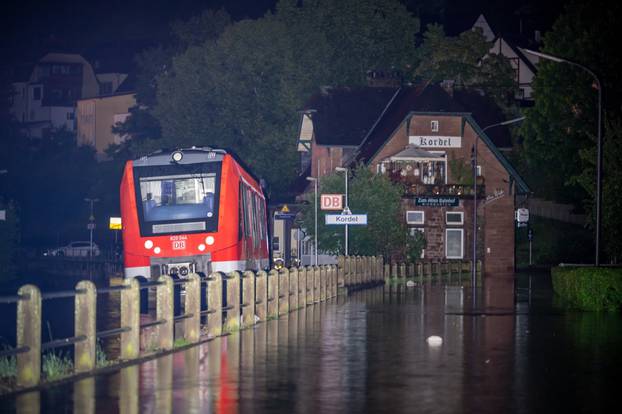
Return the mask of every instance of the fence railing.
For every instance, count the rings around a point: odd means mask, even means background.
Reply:
[[[409,279],[418,281],[420,283],[436,281],[441,281],[444,277],[446,282],[459,281],[471,278],[472,268],[472,261],[458,260],[449,260],[445,261],[427,261],[392,263],[388,263],[384,264],[383,273],[385,282],[389,282],[392,280],[404,282]],[[476,281],[477,285],[481,285],[482,269],[482,263],[480,259],[476,263]]]
[[[141,284],[137,279],[124,279],[122,285],[98,288],[90,281],[80,281],[73,290],[43,293],[34,285],[24,285],[18,290],[17,295],[0,297],[0,304],[17,303],[16,331],[16,347],[0,352],[0,357],[16,356],[16,382],[18,389],[37,386],[41,380],[41,360],[43,351],[74,345],[74,374],[96,370],[96,355],[97,339],[120,336],[120,360],[130,361],[141,357],[141,330],[152,327],[155,332],[155,350],[168,352],[174,348],[176,323],[180,323],[182,328],[177,336],[187,344],[197,343],[207,338],[249,327],[260,321],[276,318],[289,312],[334,298],[338,295],[338,288],[350,288],[384,283],[383,257],[341,256],[338,264],[253,272],[213,273],[206,277],[191,273],[186,279],[174,279],[166,274],[156,280]],[[41,343],[42,301],[74,297],[74,329],[73,336]],[[120,292],[120,324],[119,328],[97,331],[97,300],[98,294]],[[155,319],[141,323],[141,289],[155,289]],[[175,295],[180,293],[176,285],[183,285],[183,313],[175,315]]]

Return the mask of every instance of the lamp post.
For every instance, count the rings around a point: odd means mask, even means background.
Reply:
[[[315,229],[314,234],[314,258],[315,266],[319,265],[318,264],[318,206],[318,179],[314,177],[306,177],[307,180],[314,183],[314,195],[315,199],[314,208],[314,224],[315,222],[314,229]]]
[[[473,196],[474,205],[473,208],[473,236],[472,244],[473,248],[472,253],[471,280],[473,289],[475,289],[476,284],[477,262],[477,157],[479,136],[475,136],[475,142],[472,148],[473,186],[474,191]],[[483,128],[481,131],[483,133],[487,130],[494,127],[507,125],[519,122],[526,118],[523,116],[489,125]]]
[[[555,56],[527,49],[523,49],[525,52],[543,59],[559,63],[565,63],[579,68],[589,73],[595,80],[598,91],[598,111],[597,142],[597,157],[596,196],[596,223],[595,246],[595,266],[600,266],[599,256],[600,246],[601,209],[602,191],[602,134],[601,130],[602,116],[602,91],[600,79],[592,70],[578,63]]]
[[[349,172],[348,168],[342,167],[337,167],[334,169],[338,172],[344,172],[345,186],[345,206],[342,214],[351,214],[349,207],[348,200],[348,176]],[[348,224],[345,224],[345,256],[348,256]]]

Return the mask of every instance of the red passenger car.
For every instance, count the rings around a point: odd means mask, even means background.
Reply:
[[[194,148],[171,151],[161,151],[126,163],[120,189],[120,197],[123,232],[125,277],[155,278],[162,274],[183,277],[192,272],[206,275],[212,272],[267,268],[269,264],[266,204],[262,190],[256,179],[230,154],[221,149]]]

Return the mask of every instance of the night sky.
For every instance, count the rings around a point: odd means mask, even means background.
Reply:
[[[83,53],[87,55],[94,50],[106,50],[110,53],[116,53],[122,58],[130,58],[137,50],[163,42],[169,32],[169,24],[174,20],[187,19],[206,8],[216,9],[224,7],[234,20],[260,17],[275,6],[277,0],[115,0],[92,2],[81,0],[58,0],[54,1],[32,0],[9,0],[0,16],[0,24],[3,34],[0,41],[0,49],[9,62],[22,62],[32,60],[51,50]],[[529,14],[532,25],[547,29],[563,8],[564,0],[543,1],[527,0],[470,0],[446,0],[441,19],[450,34],[454,34],[469,27],[480,12],[484,10],[501,29],[518,31],[517,10]],[[436,9],[444,1],[436,0],[403,0],[411,11]]]

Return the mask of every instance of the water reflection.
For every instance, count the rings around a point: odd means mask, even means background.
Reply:
[[[488,280],[475,294],[469,287],[424,284],[413,288],[392,285],[372,290],[355,292],[348,297],[311,306],[243,331],[219,338],[179,353],[172,354],[106,375],[19,396],[8,405],[2,404],[3,410],[31,413],[55,411],[97,413],[205,413],[272,412],[303,413],[384,412],[476,412],[481,413],[559,411],[600,411],[616,394],[617,367],[622,361],[618,350],[622,342],[622,325],[619,315],[562,313],[541,302],[551,298],[535,289],[530,297],[515,295],[514,279],[502,278]],[[430,334],[443,337],[443,346],[431,348],[425,340]],[[579,388],[582,392],[567,392]]]

